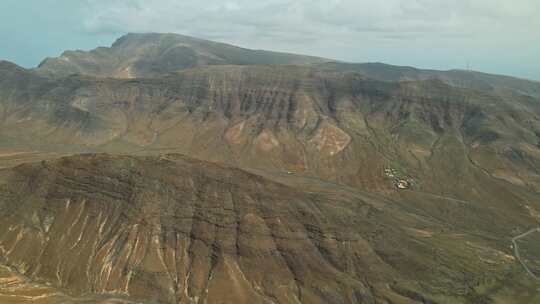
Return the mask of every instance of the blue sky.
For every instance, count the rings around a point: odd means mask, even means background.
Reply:
[[[47,56],[57,56],[66,49],[91,49],[98,46],[108,46],[117,38],[126,32],[173,32],[231,43],[246,47],[302,53],[356,62],[381,62],[425,68],[445,69],[464,68],[469,64],[475,70],[540,80],[540,0],[387,0],[383,1],[363,0],[102,0],[1,0],[0,5],[0,59],[9,60],[26,67],[34,67]]]

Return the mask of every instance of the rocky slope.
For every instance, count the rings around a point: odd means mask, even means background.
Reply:
[[[186,70],[170,76],[154,79],[118,80],[74,76],[57,80],[42,77],[8,65],[0,81],[2,115],[0,135],[6,143],[30,143],[39,147],[82,150],[132,153],[172,151],[242,167],[253,167],[309,173],[323,178],[378,191],[387,191],[393,188],[383,170],[391,167],[400,170],[399,176],[416,179],[419,188],[437,193],[463,193],[467,187],[478,183],[475,174],[486,173],[492,178],[504,180],[513,185],[536,191],[539,186],[538,164],[540,159],[539,139],[540,129],[540,103],[534,98],[516,93],[505,97],[487,92],[456,88],[436,80],[391,83],[367,79],[355,73],[322,72],[308,67],[286,66],[217,66]],[[452,172],[435,168],[454,168]]]
[[[498,220],[500,226],[523,225],[530,217],[515,218],[498,216],[497,210],[484,209],[477,205],[426,197],[422,201],[439,206],[419,210],[413,201],[421,196],[405,196],[398,202],[351,190],[332,187],[322,182],[308,182],[306,186],[293,188],[244,171],[180,156],[142,157],[87,155],[19,166],[13,169],[0,171],[0,253],[6,263],[28,278],[68,292],[73,298],[96,293],[139,301],[162,303],[488,303],[490,299],[516,295],[516,290],[506,290],[510,281],[527,291],[527,280],[518,275],[521,270],[514,260],[503,236],[509,233],[490,226],[489,220]]]
[[[3,304],[19,304],[23,303],[46,304],[134,304],[138,302],[128,300],[125,296],[91,295],[77,297],[71,296],[61,290],[46,283],[37,283],[19,273],[16,269],[0,265],[0,302]]]

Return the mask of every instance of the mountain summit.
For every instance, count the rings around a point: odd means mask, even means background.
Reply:
[[[124,36],[117,40],[110,48],[101,47],[88,52],[80,51],[68,51],[56,58],[48,58],[41,63],[36,71],[41,74],[46,75],[65,76],[71,74],[81,74],[121,78],[153,77],[174,71],[208,65],[243,65],[288,64],[299,65],[325,62],[330,60],[321,58],[268,51],[246,49],[231,45],[175,34],[159,34],[155,33],[139,34],[132,33]]]
[[[531,81],[517,78],[471,71],[457,70],[444,71],[420,69],[376,63],[350,63],[318,57],[260,50],[253,50],[227,44],[176,34],[142,33],[131,33],[120,38],[110,47],[100,47],[90,51],[66,51],[59,57],[46,59],[34,70],[38,75],[57,78],[76,74],[100,77],[107,77],[128,79],[135,78],[155,78],[170,73],[192,68],[217,65],[291,65],[310,66],[319,70],[341,73],[345,72],[361,74],[370,78],[383,81],[417,81],[437,78],[452,86],[500,92],[512,91],[540,98],[540,82]]]

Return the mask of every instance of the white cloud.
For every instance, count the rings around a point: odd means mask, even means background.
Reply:
[[[213,31],[230,36],[252,33],[266,35],[283,32],[304,34],[309,33],[321,35],[345,32],[357,33],[388,32],[394,34],[436,32],[440,34],[455,34],[461,32],[469,32],[488,33],[494,31],[494,25],[501,24],[509,31],[523,26],[528,27],[539,25],[540,2],[535,0],[460,0],[391,0],[379,1],[357,0],[274,0],[260,1],[234,0],[224,1],[210,0],[204,1],[182,0],[85,0],[89,8],[85,24],[88,31],[115,31],[119,32],[134,31],[182,31],[211,36]]]
[[[100,33],[151,32],[174,32],[239,44],[243,46],[299,52],[357,61],[379,60],[412,65],[433,66],[432,62],[445,62],[434,66],[440,68],[451,67],[456,62],[484,60],[490,56],[502,61],[501,56],[513,56],[516,63],[524,46],[538,50],[540,46],[540,1],[534,0],[303,0],[84,0],[86,6],[85,29],[89,32]]]

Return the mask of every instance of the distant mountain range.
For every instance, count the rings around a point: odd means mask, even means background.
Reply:
[[[66,76],[72,74],[80,74],[96,76],[122,78],[146,78],[159,76],[168,73],[186,69],[210,65],[238,65],[293,64],[301,65],[325,62],[329,60],[314,57],[266,51],[251,50],[225,44],[174,34],[129,34],[119,39],[109,48],[100,47],[89,52],[77,51],[67,51],[57,58],[48,58],[43,61],[36,70],[37,74],[60,76]]]
[[[358,73],[373,79],[385,81],[411,81],[437,78],[453,86],[486,90],[514,90],[520,93],[540,97],[540,82],[531,81],[505,76],[462,70],[441,71],[433,70],[423,70],[410,67],[393,66],[380,63],[364,63],[356,64],[341,62],[330,59],[258,50],[251,50],[230,45],[174,34],[129,34],[119,39],[109,48],[101,47],[89,52],[79,51],[66,51],[59,57],[45,59],[35,71],[42,75],[66,76],[73,74],[120,78],[150,78],[177,71],[211,65],[308,65],[315,68],[329,71]]]
[[[54,289],[75,303],[246,303],[534,303],[539,300],[536,283],[524,271],[510,246],[512,237],[540,225],[540,82],[462,70],[445,71],[425,70],[374,63],[355,64],[314,57],[254,50],[173,34],[127,34],[108,48],[99,48],[89,52],[68,51],[57,58],[48,58],[36,69],[28,70],[8,62],[0,62],[0,168],[0,222],[0,263],[10,267],[0,271],[0,300],[24,301],[35,289],[17,294],[2,291],[2,274],[11,272]],[[532,242],[522,244],[533,268],[540,263],[534,259],[535,247]],[[51,297],[36,297],[34,303],[52,303]]]

